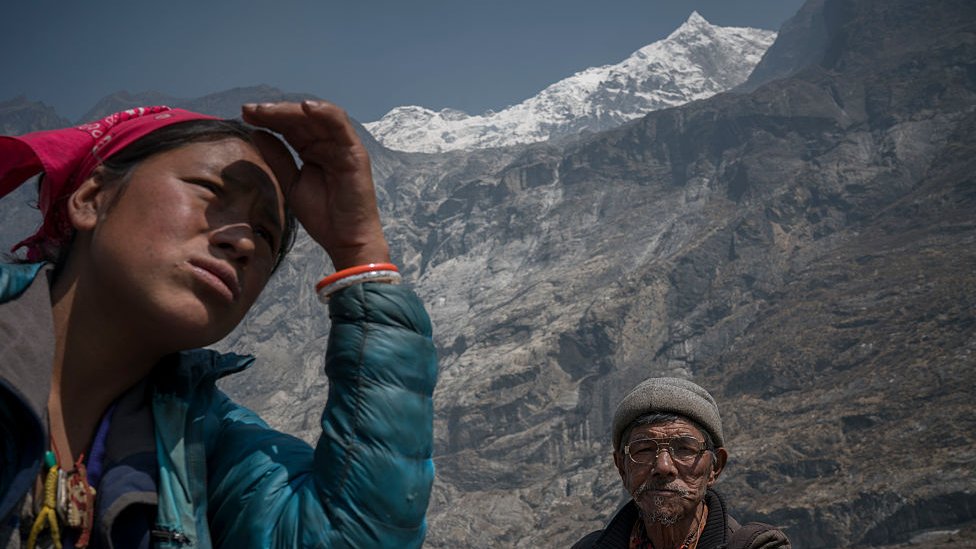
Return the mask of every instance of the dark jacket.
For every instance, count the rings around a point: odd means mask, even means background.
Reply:
[[[95,545],[102,547],[145,547],[150,530],[154,547],[420,547],[425,536],[425,514],[433,479],[432,446],[432,396],[437,372],[430,322],[419,300],[406,287],[367,282],[335,293],[329,304],[332,326],[325,368],[330,380],[328,401],[321,420],[323,433],[315,449],[294,437],[272,430],[252,412],[234,403],[214,385],[218,378],[248,368],[254,358],[205,350],[183,352],[167,357],[145,381],[122,396],[113,409],[106,447],[105,471],[97,487]],[[53,351],[53,335],[47,275],[39,266],[0,265],[0,432],[0,547],[19,547],[18,521],[23,503],[38,474],[48,435],[45,418]]]
[[[704,499],[709,509],[705,526],[698,541],[697,549],[759,549],[790,548],[790,543],[785,533],[768,525],[757,526],[761,523],[750,523],[744,527],[728,514],[725,502],[721,495],[716,491],[709,489]],[[631,531],[639,516],[639,509],[632,499],[618,511],[603,530],[592,532],[575,543],[571,549],[628,549]]]

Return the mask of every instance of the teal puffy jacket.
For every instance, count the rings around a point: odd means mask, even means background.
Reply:
[[[173,533],[169,540],[155,538],[154,547],[356,547],[419,547],[426,531],[425,515],[433,479],[432,446],[432,394],[437,377],[430,322],[417,296],[402,286],[366,282],[334,294],[329,305],[332,327],[326,359],[330,395],[321,421],[323,433],[314,449],[298,439],[271,429],[252,412],[236,404],[215,387],[216,379],[247,367],[254,358],[203,350],[187,351],[167,358],[150,378],[158,473],[156,530]],[[23,498],[40,468],[37,441],[46,440],[46,434],[23,432],[43,425],[37,411],[19,398],[18,377],[0,371],[0,426],[6,433],[21,432],[0,442],[0,520],[8,523],[17,510],[10,502]],[[32,282],[38,267],[2,265],[0,269],[0,304],[16,299]],[[27,415],[31,421],[7,422]]]

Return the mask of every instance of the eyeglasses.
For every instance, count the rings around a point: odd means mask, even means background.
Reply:
[[[624,453],[634,462],[640,464],[653,464],[662,450],[667,450],[673,462],[684,465],[692,465],[700,455],[707,450],[705,443],[691,436],[678,436],[665,439],[640,439],[632,441],[624,447]]]

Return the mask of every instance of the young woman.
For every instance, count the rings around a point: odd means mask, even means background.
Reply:
[[[0,139],[0,196],[41,171],[39,202],[45,220],[38,232],[23,242],[30,263],[0,265],[0,547],[411,547],[423,543],[426,509],[432,481],[432,394],[437,370],[428,317],[415,295],[400,284],[380,224],[368,157],[345,113],[331,103],[311,102],[244,105],[244,121],[280,133],[304,162],[298,170],[285,146],[268,132],[178,109],[152,107],[127,111],[81,127]],[[240,322],[291,245],[295,217],[329,255],[337,272],[319,282],[333,322],[326,362],[331,389],[322,420],[323,433],[315,448],[272,429],[214,387],[216,379],[250,366],[251,358],[199,349],[224,337]]]

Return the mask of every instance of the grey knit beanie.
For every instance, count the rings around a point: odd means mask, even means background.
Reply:
[[[635,387],[619,404],[613,417],[613,446],[615,451],[619,450],[623,433],[631,423],[641,415],[654,412],[664,412],[677,414],[692,419],[709,432],[717,448],[725,445],[721,419],[716,402],[706,390],[693,382],[679,378],[661,377],[647,379]]]

